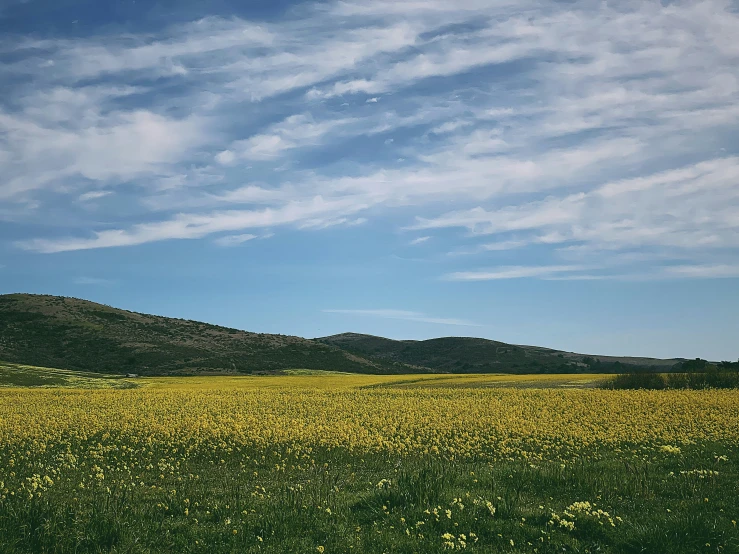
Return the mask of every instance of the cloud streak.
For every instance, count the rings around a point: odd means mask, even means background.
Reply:
[[[217,245],[227,247],[240,245],[248,241],[258,238],[258,235],[248,234],[239,234],[237,235],[229,235],[218,238],[214,241]]]
[[[416,322],[442,325],[479,327],[480,325],[469,321],[453,318],[443,318],[430,316],[423,313],[411,311],[391,309],[326,309],[322,312],[327,313],[350,315],[362,317],[368,317],[409,321]]]
[[[433,237],[429,236],[421,236],[410,241],[408,245],[418,245],[424,243],[428,241]]]
[[[457,272],[452,273],[445,276],[446,280],[459,281],[480,281],[540,277],[545,277],[556,276],[563,273],[568,274],[590,268],[574,265],[564,266],[509,266],[486,270]],[[578,275],[569,275],[563,278],[576,278]]]

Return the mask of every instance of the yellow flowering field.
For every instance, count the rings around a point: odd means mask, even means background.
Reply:
[[[17,389],[0,392],[0,442],[5,459],[15,445],[32,443],[37,450],[96,437],[126,441],[154,443],[175,448],[291,447],[292,451],[320,447],[359,453],[384,452],[390,455],[434,454],[449,458],[468,457],[491,460],[503,457],[538,457],[564,454],[569,457],[588,455],[601,446],[685,444],[699,440],[739,442],[739,393],[735,391],[635,391],[455,388],[362,388],[339,382],[342,386],[328,387],[315,378],[268,378],[277,382],[263,387],[251,382],[206,387],[200,382],[131,390]],[[350,377],[346,381],[362,383],[366,379]]]
[[[225,377],[140,380],[136,389],[10,388],[0,390],[0,532],[1,552],[313,551],[352,552],[373,551],[431,552],[444,550],[552,552],[643,551],[652,529],[678,529],[673,550],[701,540],[701,550],[729,552],[738,547],[735,523],[737,514],[736,456],[739,443],[739,391],[615,391],[590,388],[593,376],[543,376],[538,389],[531,376],[404,376],[296,375],[279,377]]]

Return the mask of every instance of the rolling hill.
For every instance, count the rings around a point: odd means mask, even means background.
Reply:
[[[241,374],[272,372],[288,369],[307,369],[379,374],[418,373],[556,373],[608,372],[639,368],[666,371],[683,360],[661,360],[645,358],[619,358],[578,354],[537,347],[513,345],[481,338],[449,337],[418,341],[401,341],[367,335],[348,333],[313,340],[292,336],[256,333],[193,321],[136,313],[80,299],[43,295],[9,294],[0,296],[0,360],[11,363],[110,374],[134,373],[142,375]]]
[[[108,373],[132,373],[147,375],[266,372],[290,368],[336,370],[363,373],[406,373],[414,370],[402,364],[380,360],[371,361],[342,350],[338,347],[292,336],[253,333],[199,322],[130,312],[79,299],[43,295],[12,294],[0,296],[0,360],[15,363],[72,370]]]
[[[428,368],[433,371],[452,373],[535,373],[614,372],[637,369],[666,371],[685,360],[602,356],[572,353],[539,347],[515,345],[480,338],[458,337],[446,337],[420,341],[406,340],[394,340],[375,336],[352,333],[346,333],[315,339],[319,342],[335,346],[372,360],[399,363]]]

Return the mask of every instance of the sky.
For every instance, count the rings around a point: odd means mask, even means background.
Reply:
[[[131,310],[200,320],[249,330],[314,337],[349,331],[406,339],[461,335],[596,354],[739,359],[739,5],[739,1],[351,0],[320,2],[264,1],[0,0],[0,293],[25,292],[75,296]]]

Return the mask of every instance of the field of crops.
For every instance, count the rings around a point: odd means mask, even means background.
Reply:
[[[739,552],[739,391],[614,391],[591,388],[594,376],[409,376],[295,375],[275,377],[139,379],[135,389],[0,388],[0,552],[276,552],[326,553],[371,552],[428,553],[461,550],[473,552],[686,552]]]

